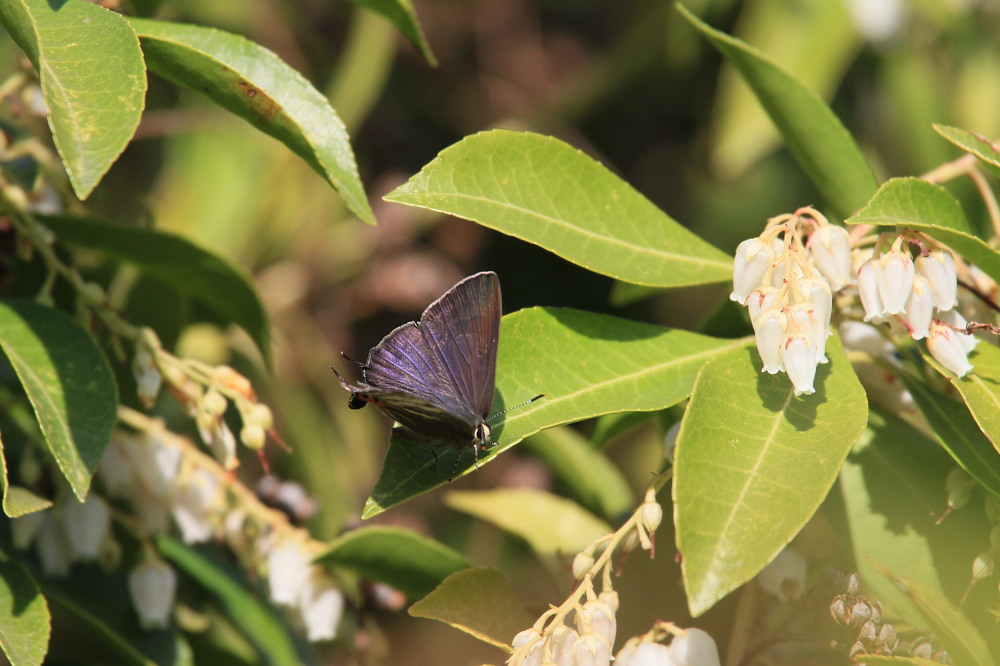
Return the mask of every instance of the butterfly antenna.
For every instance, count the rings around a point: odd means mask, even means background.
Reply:
[[[350,362],[355,364],[363,369],[367,369],[367,365],[350,358],[342,350],[340,353],[343,358]]]
[[[539,394],[525,401],[507,408],[491,416],[487,419],[487,423],[491,422],[503,415],[511,411],[527,405],[540,399],[546,396],[544,394]]]

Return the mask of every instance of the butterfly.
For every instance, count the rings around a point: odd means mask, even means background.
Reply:
[[[362,381],[353,386],[337,374],[341,386],[351,394],[348,406],[356,410],[370,404],[398,423],[403,435],[414,441],[432,441],[450,445],[460,450],[473,445],[477,465],[480,448],[485,451],[492,440],[488,417],[494,399],[496,363],[502,307],[499,279],[494,272],[479,272],[460,281],[425,309],[418,322],[409,322],[394,329],[370,351],[362,367]]]

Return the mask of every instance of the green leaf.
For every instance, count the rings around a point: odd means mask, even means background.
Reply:
[[[547,566],[558,568],[560,563],[559,557],[571,556],[585,548],[598,538],[613,531],[609,525],[598,519],[574,502],[544,491],[524,488],[511,488],[489,491],[452,491],[446,495],[445,504],[455,510],[480,518],[524,539]]]
[[[623,412],[599,417],[596,421],[590,439],[591,447],[600,448],[611,439],[654,417],[655,413],[643,412]]]
[[[982,432],[990,441],[995,449],[1000,453],[1000,349],[988,343],[981,341],[970,355],[970,361],[974,367],[973,371],[960,378],[945,369],[928,353],[924,353],[925,360],[954,385],[962,396],[966,405]]]
[[[556,427],[535,434],[525,439],[521,446],[529,452],[544,461],[566,493],[590,511],[610,521],[615,521],[624,513],[632,510],[635,505],[635,498],[621,471],[611,463],[603,453],[591,447],[589,441],[570,427]]]
[[[835,94],[847,70],[863,43],[844,2],[783,3],[757,0],[741,3],[733,32],[744,42],[751,44],[788,69],[789,74],[827,100]],[[713,111],[711,160],[714,171],[727,181],[737,178],[777,146],[781,138],[767,115],[753,97],[753,92],[731,68],[720,72]]]
[[[208,97],[217,104],[247,121],[263,132],[279,140],[301,157],[339,192],[350,210],[367,223],[375,224],[375,220],[363,188],[345,127],[327,99],[296,71],[267,49],[240,36],[214,29],[191,25],[134,18],[129,20],[138,34],[150,70],[176,83]]]
[[[111,438],[111,433],[117,419],[118,392],[108,361],[91,336],[67,316],[49,307],[27,301],[0,301],[0,345],[17,374],[33,407],[47,445],[80,502],[86,497],[92,476]]]
[[[735,349],[708,362],[699,375],[678,435],[673,492],[677,538],[689,608],[694,617],[703,614],[721,598],[755,576],[795,537],[827,495],[851,446],[857,441],[867,422],[867,398],[836,337],[830,337],[826,351],[831,363],[819,366],[814,395],[795,397],[786,374],[764,375],[755,349]]]
[[[50,634],[50,617],[47,603],[34,580],[24,567],[8,558],[5,553],[0,553],[0,646],[10,663],[16,666],[42,664],[48,649]]]
[[[284,626],[269,608],[262,603],[242,585],[238,584],[209,560],[194,550],[167,535],[161,535],[156,538],[157,547],[163,555],[181,568],[204,588],[213,593],[226,612],[226,616],[234,623],[257,648],[267,663],[280,664],[300,663],[294,646]]]
[[[116,260],[135,264],[151,277],[194,298],[224,318],[242,327],[256,343],[265,359],[270,359],[269,326],[266,313],[253,286],[252,279],[245,270],[179,236],[153,230],[112,224],[89,218],[69,216],[43,217],[44,222],[62,241],[101,251]]]
[[[974,132],[958,128],[934,123],[933,127],[936,132],[952,143],[978,158],[994,175],[1000,176],[1000,153],[988,138]]]
[[[994,662],[987,644],[972,622],[944,595],[912,580],[898,575],[882,567],[876,567],[880,573],[897,585],[910,600],[920,609],[930,629],[941,644],[948,652],[952,663],[973,666],[994,666]]]
[[[900,590],[875,572],[870,561],[877,561],[904,576],[921,581],[938,591],[943,590],[940,579],[941,563],[935,559],[928,536],[941,532],[933,517],[940,512],[937,496],[928,492],[928,488],[943,487],[945,474],[950,466],[947,456],[932,440],[908,423],[892,415],[885,415],[872,411],[865,435],[848,457],[840,473],[840,488],[855,564],[873,596],[917,627],[923,621],[918,611]]]
[[[327,550],[315,558],[314,562],[346,568],[365,578],[384,582],[403,592],[411,599],[418,599],[425,596],[451,574],[471,566],[465,557],[437,541],[400,528],[376,526],[356,529],[345,534],[329,543]]]
[[[77,621],[85,625],[88,637],[95,642],[99,642],[113,650],[117,659],[115,663],[137,666],[157,666],[157,662],[145,656],[130,639],[118,632],[118,628],[68,596],[51,589],[46,589],[46,597],[53,606],[53,610],[61,609],[69,614]]]
[[[909,177],[891,179],[880,188],[865,207],[854,216],[846,220],[844,224],[866,224],[904,227],[927,233],[935,239],[946,244],[996,280],[1000,281],[1000,255],[975,235],[958,201],[944,188],[918,178]]]
[[[497,368],[497,393],[493,407],[494,414],[543,392],[546,397],[505,414],[503,422],[493,425],[494,446],[478,459],[480,466],[530,435],[547,428],[618,411],[651,411],[666,408],[687,397],[701,364],[722,351],[744,345],[745,341],[724,340],[571,309],[531,308],[508,315],[502,321]],[[377,483],[363,510],[364,519],[448,482],[456,453],[443,450],[438,461],[431,445],[416,444],[394,433]],[[475,471],[472,452],[467,450],[458,468],[460,474]]]
[[[542,247],[580,266],[627,282],[658,287],[672,287],[729,281],[732,273],[732,257],[715,248],[676,222],[603,165],[576,149],[552,137],[530,133],[494,130],[471,135],[445,150],[406,183],[385,196],[385,200],[425,208],[464,218]]]
[[[510,584],[497,569],[483,567],[465,570],[451,575],[432,593],[410,607],[409,614],[415,617],[439,620],[509,652],[510,644],[517,633],[531,626],[534,621],[522,608]]]
[[[705,24],[682,5],[677,8],[733,65],[751,88],[787,143],[788,149],[838,216],[845,217],[864,205],[877,187],[875,177],[855,141],[826,104],[816,95],[762,54],[740,41]]]
[[[399,30],[417,48],[431,66],[437,67],[438,63],[426,39],[410,0],[352,0],[355,4],[365,7],[374,12],[383,16]]]
[[[980,428],[964,403],[945,397],[939,389],[905,373],[900,373],[900,377],[913,397],[915,403],[932,429],[940,444],[963,469],[986,489],[1000,497],[1000,457]]]
[[[0,24],[26,53],[38,72],[54,142],[78,197],[85,199],[122,152],[134,134],[144,106],[146,79],[142,55],[135,33],[122,16],[90,2],[52,2],[45,0],[4,0],[0,5]]]

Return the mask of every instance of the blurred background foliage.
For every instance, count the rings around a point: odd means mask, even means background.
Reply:
[[[417,317],[424,306],[463,276],[482,269],[495,270],[502,280],[505,312],[533,305],[570,306],[690,329],[698,328],[725,300],[729,287],[664,293],[626,303],[611,281],[532,246],[468,222],[380,201],[443,149],[470,133],[497,126],[556,135],[602,161],[677,220],[725,251],[758,232],[766,218],[819,201],[745,87],[669,3],[647,0],[592,2],[566,0],[419,0],[414,6],[439,66],[435,68],[385,20],[352,3],[321,0],[275,1],[134,0],[129,8],[141,15],[218,27],[244,35],[274,51],[326,93],[347,127],[379,225],[368,227],[351,215],[330,186],[288,149],[198,96],[151,76],[146,112],[136,138],[86,204],[92,213],[110,219],[175,231],[251,269],[272,323],[274,367],[268,372],[245,333],[220,327],[195,306],[151,284],[137,284],[124,307],[131,320],[151,325],[178,354],[233,365],[253,379],[262,400],[272,405],[291,454],[269,451],[277,475],[302,482],[319,504],[310,526],[318,539],[330,539],[356,525],[384,454],[389,425],[372,410],[352,412],[328,365],[354,372],[338,353],[361,359],[394,326]],[[993,0],[689,0],[686,5],[712,24],[763,51],[826,99],[862,145],[879,178],[920,173],[960,154],[929,127],[934,121],[1000,137],[1000,2]],[[495,528],[445,508],[441,500],[452,490],[514,486],[559,489],[544,464],[532,457],[530,442],[446,488],[391,510],[375,520],[429,534],[467,554],[471,562],[503,569],[533,613],[562,598],[570,574],[555,582],[521,542]],[[464,664],[498,660],[495,649],[440,624],[376,609],[376,622],[360,619],[359,645],[396,663]],[[632,557],[622,575],[619,636],[641,633],[656,616],[689,626],[669,521],[664,521],[657,558]],[[614,437],[603,449],[623,471],[638,499],[662,455],[662,432],[670,414]],[[725,646],[727,617],[737,602],[732,596],[699,622]],[[813,532],[822,544],[829,537],[820,515],[800,538],[807,552]],[[980,204],[959,186],[954,190],[977,221]],[[262,471],[249,459],[239,472],[252,484]],[[0,40],[6,63],[19,56],[9,40]],[[895,21],[879,22],[886,7],[900,11]]]

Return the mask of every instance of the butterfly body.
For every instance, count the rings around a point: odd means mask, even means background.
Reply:
[[[490,443],[490,429],[486,421],[494,399],[496,358],[501,314],[501,296],[498,278],[494,272],[482,272],[464,279],[426,308],[418,322],[410,322],[395,329],[370,351],[362,368],[362,381],[355,386],[340,379],[343,388],[351,393],[349,408],[358,409],[370,403],[398,424],[410,440],[448,444],[460,449],[469,446],[484,448]]]

